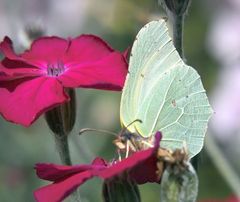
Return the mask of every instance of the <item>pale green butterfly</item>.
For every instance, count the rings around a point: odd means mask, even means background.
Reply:
[[[137,133],[141,136],[146,138],[150,137],[157,131],[161,131],[163,135],[161,146],[170,149],[182,148],[185,141],[190,158],[196,155],[202,149],[208,122],[213,111],[210,105],[199,75],[193,68],[185,64],[178,54],[168,33],[166,22],[162,19],[158,21],[153,21],[145,25],[139,32],[133,45],[130,57],[129,70],[123,90],[121,99],[120,114],[121,123],[126,127],[130,123],[139,118],[143,123],[136,121],[127,128],[131,133]]]

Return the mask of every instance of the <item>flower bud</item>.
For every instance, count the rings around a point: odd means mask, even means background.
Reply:
[[[127,179],[127,176],[116,176],[118,177],[111,178],[105,181],[103,185],[103,196],[104,202],[139,202],[141,201],[140,196],[140,194],[137,186],[135,182],[129,179]]]
[[[65,134],[66,135],[70,133],[73,128],[75,122],[76,116],[76,102],[75,93],[74,89],[67,89],[67,92],[70,98],[70,101],[63,104],[46,112],[45,114],[45,118],[47,123],[49,127],[53,132],[54,134],[59,135]]]
[[[25,26],[20,30],[19,31],[18,35],[20,44],[23,48],[29,49],[33,41],[45,35],[46,33],[46,31],[44,27],[41,22],[35,22],[30,24],[29,24]]]
[[[198,180],[197,175],[195,171],[190,163],[188,163],[187,167],[183,170],[177,166],[168,166],[163,173],[163,175],[161,181],[161,192],[160,190],[161,198],[161,202],[195,202],[197,197],[198,191]]]
[[[73,128],[75,122],[76,116],[76,102],[75,93],[74,89],[65,89],[70,97],[70,101],[63,104],[53,109],[46,112],[45,114],[45,118],[47,123],[49,127],[53,132],[55,136],[56,145],[61,159],[63,163],[67,165],[71,165],[71,160],[69,152],[68,139],[68,135],[71,131]]]
[[[170,12],[176,15],[180,16],[184,15],[187,11],[188,8],[190,4],[190,0],[159,0],[159,2],[167,12]]]

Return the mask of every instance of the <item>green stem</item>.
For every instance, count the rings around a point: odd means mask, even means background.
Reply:
[[[70,165],[72,164],[71,161],[69,149],[68,139],[68,135],[63,133],[59,134],[56,134],[54,135],[57,147],[57,149],[59,153],[62,163],[66,165]]]
[[[127,180],[127,176],[117,176],[119,177],[114,177],[104,181],[103,188],[103,201],[106,202],[141,202],[141,199],[139,190],[136,183],[135,182],[128,179]]]
[[[237,173],[235,171],[232,167],[230,163],[221,150],[218,146],[213,137],[212,134],[207,134],[205,143],[205,147],[208,153],[216,166],[222,175],[228,183],[234,192],[237,197],[240,197],[240,180]]]
[[[171,19],[172,17],[173,29],[173,42],[181,58],[184,59],[183,42],[183,35],[184,19],[184,15],[180,15],[174,14],[172,12]]]

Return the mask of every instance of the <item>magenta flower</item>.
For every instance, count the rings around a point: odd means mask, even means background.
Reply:
[[[235,196],[231,196],[227,198],[222,200],[220,199],[209,199],[201,200],[198,202],[240,202],[240,199]]]
[[[48,201],[55,202],[59,202],[76,190],[78,186],[82,184],[86,181],[96,176],[101,178],[105,180],[110,179],[114,177],[119,176],[124,173],[128,173],[129,177],[138,184],[142,184],[148,182],[158,182],[161,180],[157,174],[157,152],[161,138],[162,137],[160,132],[157,132],[155,136],[155,143],[154,147],[141,151],[134,153],[130,156],[126,158],[121,161],[117,161],[108,163],[101,158],[97,158],[89,165],[61,166],[63,165],[47,164],[43,163],[37,164],[35,168],[37,173],[38,177],[42,179],[52,181],[53,183],[38,189],[34,192],[34,196],[38,202],[43,202]]]
[[[31,48],[23,53],[18,55],[13,50],[11,41],[7,36],[0,44],[0,49],[3,53],[5,57],[0,64],[0,113],[6,120],[27,126],[34,122],[39,116],[48,110],[68,101],[70,99],[68,95],[65,91],[65,88],[73,88],[77,87],[103,89],[106,90],[121,90],[127,73],[127,64],[124,56],[120,53],[114,50],[105,42],[96,36],[90,35],[82,35],[76,38],[67,40],[56,37],[43,37],[38,39],[33,42]]]

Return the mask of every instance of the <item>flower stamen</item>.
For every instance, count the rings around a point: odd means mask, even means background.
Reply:
[[[66,69],[63,62],[61,61],[57,61],[57,63],[53,64],[54,63],[49,63],[47,66],[47,75],[51,77],[55,77],[59,76],[64,73]]]

